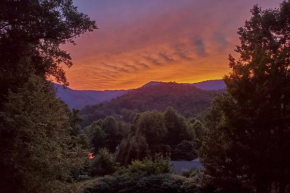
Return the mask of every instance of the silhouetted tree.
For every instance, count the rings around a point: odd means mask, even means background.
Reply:
[[[78,36],[87,31],[91,31],[96,28],[95,22],[90,20],[88,16],[77,11],[77,8],[73,5],[71,0],[53,0],[49,1],[37,0],[23,0],[19,1],[3,0],[0,3],[0,92],[0,105],[2,104],[9,89],[13,92],[16,92],[18,88],[24,85],[31,75],[46,77],[53,76],[57,81],[68,85],[64,71],[59,64],[64,64],[70,67],[72,66],[71,57],[66,51],[62,50],[59,46],[67,42],[74,43],[73,38]]]
[[[197,158],[197,152],[195,148],[194,147],[194,143],[191,141],[185,141],[185,140],[176,146],[177,147],[173,150],[171,158],[173,160],[184,160],[191,161]]]
[[[46,80],[52,78],[68,86],[64,71],[59,64],[72,66],[71,58],[69,54],[60,48],[60,45],[69,42],[74,44],[73,39],[87,31],[91,31],[96,28],[95,22],[90,20],[88,16],[77,11],[71,0],[23,0],[19,1],[3,0],[0,4],[0,153],[2,157],[0,161],[0,192],[10,193],[35,192],[67,192],[66,185],[62,186],[70,177],[71,172],[77,170],[83,162],[83,156],[86,156],[84,149],[77,146],[81,140],[78,136],[78,125],[73,121],[74,117],[64,103],[55,97],[54,90]]]
[[[176,111],[172,108],[168,108],[164,113],[160,113],[156,111],[150,111],[142,113],[136,115],[130,130],[127,135],[122,141],[118,151],[117,157],[117,161],[124,165],[130,164],[135,159],[141,160],[147,157],[153,157],[157,154],[170,157],[173,152],[174,154],[174,159],[181,160],[191,160],[196,157],[196,152],[193,146],[194,138],[188,129],[187,124],[184,118],[176,113]],[[175,153],[172,151],[177,147]],[[193,140],[191,141],[184,142],[185,140]]]
[[[145,138],[150,150],[152,154],[159,153],[162,151],[161,149],[164,142],[166,138],[167,132],[168,132],[165,126],[164,121],[162,114],[155,111],[151,111],[153,112],[148,112],[142,113],[137,121],[136,125],[137,127],[136,135],[138,136],[142,136]]]
[[[194,120],[196,121],[192,124],[190,124],[189,130],[190,130],[192,141],[194,141],[194,145],[196,150],[199,150],[202,144],[207,133],[207,129],[206,128],[202,122],[198,120]]]
[[[151,155],[148,143],[146,142],[146,138],[142,136],[137,136],[132,136],[131,137],[127,139],[123,139],[120,145],[119,150],[117,156],[117,161],[121,163],[121,165],[125,165],[132,164],[130,163],[134,160],[142,160],[147,157],[150,157]]]
[[[188,132],[186,123],[183,117],[179,116],[175,110],[171,107],[169,109],[168,107],[164,113],[164,122],[167,129],[167,136],[166,143],[172,147],[173,148],[182,141],[186,139],[189,139],[190,137]]]
[[[241,192],[243,187],[250,189],[251,192],[264,193],[275,191],[282,193],[289,192],[290,160],[290,103],[290,78],[289,74],[290,54],[290,48],[289,44],[290,40],[290,19],[290,2],[286,1],[281,4],[279,9],[271,9],[263,11],[256,5],[252,10],[252,18],[246,22],[244,27],[240,28],[238,33],[240,36],[241,43],[236,50],[240,56],[237,61],[233,56],[229,57],[230,65],[232,72],[224,78],[227,88],[227,93],[217,98],[207,118],[208,120],[209,135],[202,148],[201,154],[208,178],[213,183],[217,185],[228,189],[234,192]]]
[[[108,175],[113,173],[116,171],[117,167],[116,161],[115,154],[111,154],[106,148],[101,148],[95,158],[92,161],[92,166],[89,172],[90,176],[99,176]]]
[[[82,119],[80,115],[80,111],[76,109],[72,109],[70,120],[72,128],[73,128],[72,131],[71,135],[78,136],[81,132],[81,128],[80,124],[82,121]]]
[[[93,148],[93,153],[96,155],[101,148],[104,148],[108,146],[107,143],[107,135],[100,127],[96,127],[98,128],[95,128],[93,134],[92,132],[91,144]]]
[[[118,122],[116,121],[114,117],[108,117],[103,121],[102,128],[102,129],[106,134],[107,147],[110,152],[115,152],[116,150],[116,148],[120,143],[122,139],[122,135],[120,130],[119,129]]]

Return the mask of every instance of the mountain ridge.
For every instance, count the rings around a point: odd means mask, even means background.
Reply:
[[[172,82],[162,83],[144,86],[137,89],[133,89],[123,95],[113,99],[111,101],[93,105],[87,106],[81,109],[81,114],[84,119],[82,126],[88,126],[94,121],[110,116],[113,116],[118,119],[121,119],[127,122],[131,122],[138,113],[155,110],[161,112],[165,111],[168,107],[172,107],[175,109],[186,118],[199,116],[204,111],[209,108],[211,103],[215,96],[223,92],[223,90],[202,90],[191,84],[183,84]]]
[[[56,90],[56,96],[62,99],[71,109],[73,108],[80,109],[86,106],[87,105],[91,105],[103,102],[109,101],[112,99],[127,93],[129,91],[127,90],[107,90],[103,91],[85,90],[74,90],[69,88],[65,88],[61,85],[57,84],[53,84]]]
[[[162,84],[171,83],[175,83],[181,85],[190,85],[203,90],[222,90],[226,88],[225,84],[223,80],[206,80],[208,81],[204,81],[196,83],[183,83],[169,82],[151,81],[138,88],[134,89],[124,90],[106,90],[102,91],[92,90],[75,90],[70,88],[66,88],[64,89],[62,85],[56,84],[54,82],[54,87],[55,87],[57,91],[56,92],[57,97],[61,98],[71,109],[74,108],[81,109],[88,105],[93,105],[101,103],[110,101],[115,98],[119,97],[129,92],[130,91],[146,87],[156,86]]]

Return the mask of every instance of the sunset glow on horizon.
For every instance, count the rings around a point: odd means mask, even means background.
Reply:
[[[237,31],[251,15],[250,10],[257,3],[262,9],[275,8],[282,0],[206,0],[106,0],[73,0],[80,11],[89,15],[91,19],[95,20],[99,29],[91,33],[87,33],[76,40],[77,47],[69,44],[62,46],[71,54],[74,65],[69,69],[64,67],[71,88],[79,90],[109,90],[137,88],[151,81],[175,81],[179,83],[190,83],[214,79],[220,79],[230,71],[227,60],[228,54],[234,54],[235,47],[239,42]]]

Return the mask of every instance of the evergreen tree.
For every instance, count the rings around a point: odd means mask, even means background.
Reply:
[[[209,180],[216,185],[230,190],[232,192],[245,192],[245,188],[252,192],[265,193],[274,191],[284,193],[289,191],[290,179],[290,154],[289,150],[290,146],[290,81],[289,70],[290,54],[289,49],[290,35],[290,1],[286,1],[281,4],[279,9],[271,9],[263,11],[256,5],[252,10],[252,18],[246,22],[244,27],[240,28],[238,34],[240,35],[241,45],[237,46],[236,50],[240,56],[237,61],[233,56],[229,57],[230,65],[232,72],[224,78],[227,88],[227,93],[217,98],[207,118],[207,125],[209,129],[209,135],[202,148],[201,154],[205,169]]]

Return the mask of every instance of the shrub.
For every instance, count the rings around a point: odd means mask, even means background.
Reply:
[[[169,160],[164,158],[164,157],[159,155],[152,159],[146,158],[142,161],[136,160],[132,162],[132,164],[128,166],[128,170],[132,173],[141,172],[147,175],[158,174],[166,173],[170,173],[171,171],[169,163]]]
[[[152,192],[156,193],[161,192],[178,192],[178,190],[182,184],[182,180],[176,181],[171,175],[167,174],[158,175],[144,176],[137,174],[130,174],[128,173],[123,175],[117,176],[107,176],[98,180],[93,186],[87,188],[83,193],[104,193],[102,192],[111,193],[133,193],[137,192],[139,193]]]
[[[172,160],[185,160],[190,161],[196,158],[197,158],[197,153],[195,148],[194,147],[194,143],[190,141],[182,141],[181,143],[177,145],[177,146],[174,150],[172,154]]]
[[[194,168],[193,168],[189,170],[183,170],[181,175],[188,178],[191,177],[193,177],[201,173],[201,171]]]
[[[105,148],[101,149],[100,149],[98,154],[96,156],[92,161],[92,166],[90,170],[90,176],[101,176],[110,174],[114,173],[117,169],[118,165],[116,163],[116,158],[115,154],[112,154]]]
[[[197,184],[195,180],[191,178],[186,178],[180,175],[166,174],[153,175],[145,176],[138,173],[126,173],[126,174],[111,176],[106,176],[102,178],[96,180],[95,184],[92,184],[85,189],[83,193],[137,193],[135,192],[142,193],[213,193],[216,189],[204,188]]]
[[[124,168],[115,173],[111,176],[106,176],[102,178],[97,179],[94,183],[86,187],[83,193],[137,193],[135,192],[142,193],[213,193],[215,189],[205,188],[201,186],[202,176],[202,172],[193,171],[189,172],[188,178],[183,176],[171,174],[170,171],[169,161],[161,156],[158,156],[153,159],[149,159],[147,158],[142,161],[133,161],[132,164],[127,167],[129,168]]]

